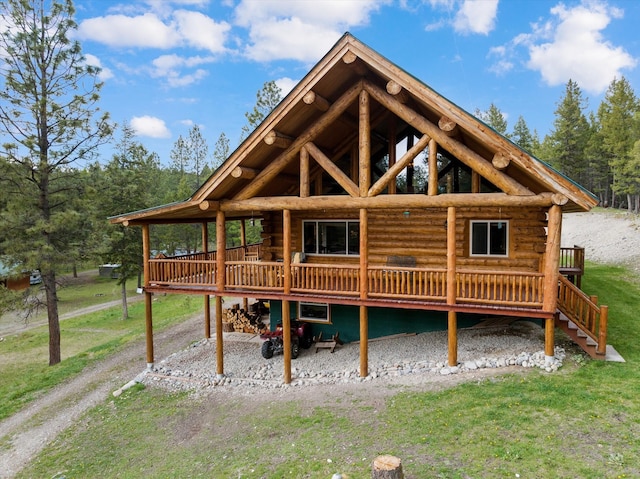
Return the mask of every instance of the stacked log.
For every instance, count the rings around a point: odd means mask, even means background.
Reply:
[[[243,309],[239,308],[239,305],[235,305],[231,308],[223,310],[223,331],[230,332],[238,332],[258,334],[262,334],[268,330],[267,326],[262,321],[261,315],[258,313],[249,312]]]

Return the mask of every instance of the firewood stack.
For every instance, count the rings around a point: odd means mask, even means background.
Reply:
[[[249,312],[242,309],[236,303],[232,308],[223,310],[223,331],[230,332],[234,331],[238,332],[260,334],[268,330],[267,326],[262,321],[260,313]]]

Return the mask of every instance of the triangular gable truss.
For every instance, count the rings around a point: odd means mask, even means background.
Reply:
[[[434,205],[459,201],[445,198],[436,199],[438,182],[436,152],[463,164],[475,175],[508,196],[529,197],[554,197],[554,202],[573,210],[588,210],[598,202],[593,196],[545,164],[532,157],[496,132],[351,36],[346,33],[337,44],[307,75],[193,196],[182,204],[183,216],[175,205],[165,212],[173,218],[185,220],[213,215],[215,210],[222,208],[237,214],[288,203],[277,202],[276,196],[305,198],[317,195],[311,188],[312,179],[325,172],[339,185],[350,198],[364,200],[395,191],[395,179],[422,152],[428,149],[430,174],[428,198],[414,200],[417,204]],[[405,128],[414,131],[418,140],[385,171],[372,172],[373,156],[380,157],[382,145],[393,145],[396,134]],[[157,219],[163,216],[164,209],[160,208],[148,214],[123,215],[114,221]],[[397,131],[380,139],[377,126],[390,121],[401,123]],[[347,175],[336,163],[345,155],[351,155],[352,169]],[[342,135],[329,146],[322,143],[335,130]],[[359,201],[363,205],[382,205],[381,201]],[[386,204],[402,204],[402,199],[390,199]],[[273,194],[276,183],[282,185],[277,194]],[[331,199],[323,200],[323,204],[332,204]],[[193,208],[199,204],[200,212]]]

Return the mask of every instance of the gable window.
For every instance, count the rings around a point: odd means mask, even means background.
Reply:
[[[470,226],[470,234],[471,256],[508,256],[508,236],[509,221],[471,221]]]
[[[310,221],[303,221],[303,253],[310,254],[343,255],[359,255],[359,221],[342,220],[312,220]]]

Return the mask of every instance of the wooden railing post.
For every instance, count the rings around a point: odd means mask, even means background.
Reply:
[[[596,354],[602,355],[606,355],[607,330],[608,324],[608,306],[602,305],[600,308],[600,317],[598,335],[598,343],[596,351]]]

